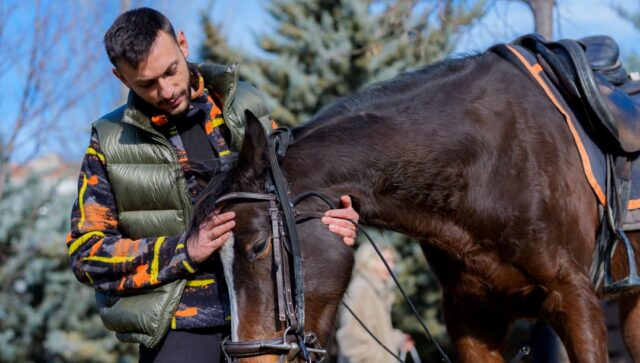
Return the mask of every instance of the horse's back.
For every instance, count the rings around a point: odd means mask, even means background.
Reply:
[[[577,332],[580,324],[596,334],[599,344],[584,346],[592,334],[570,342],[584,356],[600,356],[603,323],[586,319],[597,314],[599,306],[587,274],[593,249],[597,218],[596,200],[584,175],[579,153],[564,118],[536,83],[522,70],[496,54],[488,52],[461,60],[449,60],[397,78],[342,100],[322,111],[309,125],[297,130],[299,141],[292,146],[284,163],[295,192],[312,189],[351,194],[363,223],[404,233],[422,240],[429,264],[442,284],[448,329],[459,350],[464,361],[473,361],[474,346],[494,347],[505,336],[509,321],[523,316],[548,318],[568,342],[568,331]],[[486,356],[495,356],[496,352],[489,349]]]
[[[406,74],[335,103],[318,114],[311,123],[298,131],[301,138],[299,147],[313,154],[320,153],[334,164],[361,168],[378,183],[370,187],[387,197],[426,213],[451,214],[461,226],[474,232],[477,238],[516,241],[520,244],[546,245],[553,250],[571,235],[592,236],[596,214],[595,201],[582,172],[582,164],[568,128],[559,112],[538,86],[526,73],[495,53],[488,52],[472,57],[448,61]],[[322,169],[322,173],[345,173]],[[584,254],[579,260],[591,257]]]

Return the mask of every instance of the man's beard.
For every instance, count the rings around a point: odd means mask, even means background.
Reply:
[[[172,100],[165,101],[161,101],[157,108],[165,112],[169,116],[173,117],[177,117],[183,115],[188,109],[190,104],[191,96],[191,89],[188,83],[182,92],[182,93],[173,99],[184,97],[184,99],[180,105],[176,109],[171,109],[170,105]]]

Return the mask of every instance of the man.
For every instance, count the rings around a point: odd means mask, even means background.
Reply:
[[[234,212],[218,214],[199,227],[200,233],[187,238],[185,231],[188,225],[193,202],[212,177],[218,178],[233,167],[235,151],[240,149],[244,128],[244,111],[249,108],[267,127],[272,121],[255,88],[237,80],[235,68],[212,65],[194,65],[186,61],[189,52],[187,40],[182,32],[176,35],[168,19],[157,11],[147,8],[139,8],[120,15],[105,34],[105,47],[113,67],[113,74],[131,90],[127,104],[104,116],[93,124],[90,142],[80,173],[78,198],[73,208],[71,229],[67,242],[72,269],[79,280],[95,288],[98,307],[105,327],[115,331],[121,341],[140,343],[140,362],[216,362],[221,359],[220,342],[227,332],[230,317],[227,291],[217,251],[233,232]],[[345,243],[353,244],[356,229],[346,219],[358,220],[348,196],[342,196],[344,208],[328,211],[323,220],[330,230],[342,237]]]

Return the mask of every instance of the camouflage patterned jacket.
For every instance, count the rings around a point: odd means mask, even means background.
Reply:
[[[179,132],[171,121],[161,115],[153,116],[132,96],[127,104],[100,119],[93,124],[90,144],[81,167],[78,198],[73,208],[71,228],[67,241],[71,266],[79,281],[94,287],[101,316],[106,327],[116,332],[119,340],[139,343],[152,347],[159,343],[168,329],[189,329],[227,325],[229,312],[227,292],[219,261],[215,257],[197,266],[186,253],[184,232],[190,221],[191,206],[198,191]],[[196,91],[188,114],[203,127],[216,157],[221,160],[241,146],[244,129],[244,110],[249,109],[267,125],[271,123],[268,111],[255,88],[238,81],[236,68],[213,65],[192,66],[192,86]]]

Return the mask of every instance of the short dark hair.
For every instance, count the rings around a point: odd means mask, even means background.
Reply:
[[[136,68],[143,59],[147,57],[151,47],[157,37],[159,31],[163,31],[171,35],[177,40],[174,29],[168,18],[161,13],[151,8],[144,7],[130,10],[118,16],[105,34],[104,41],[107,54],[112,64],[117,67],[117,62],[122,60]]]

